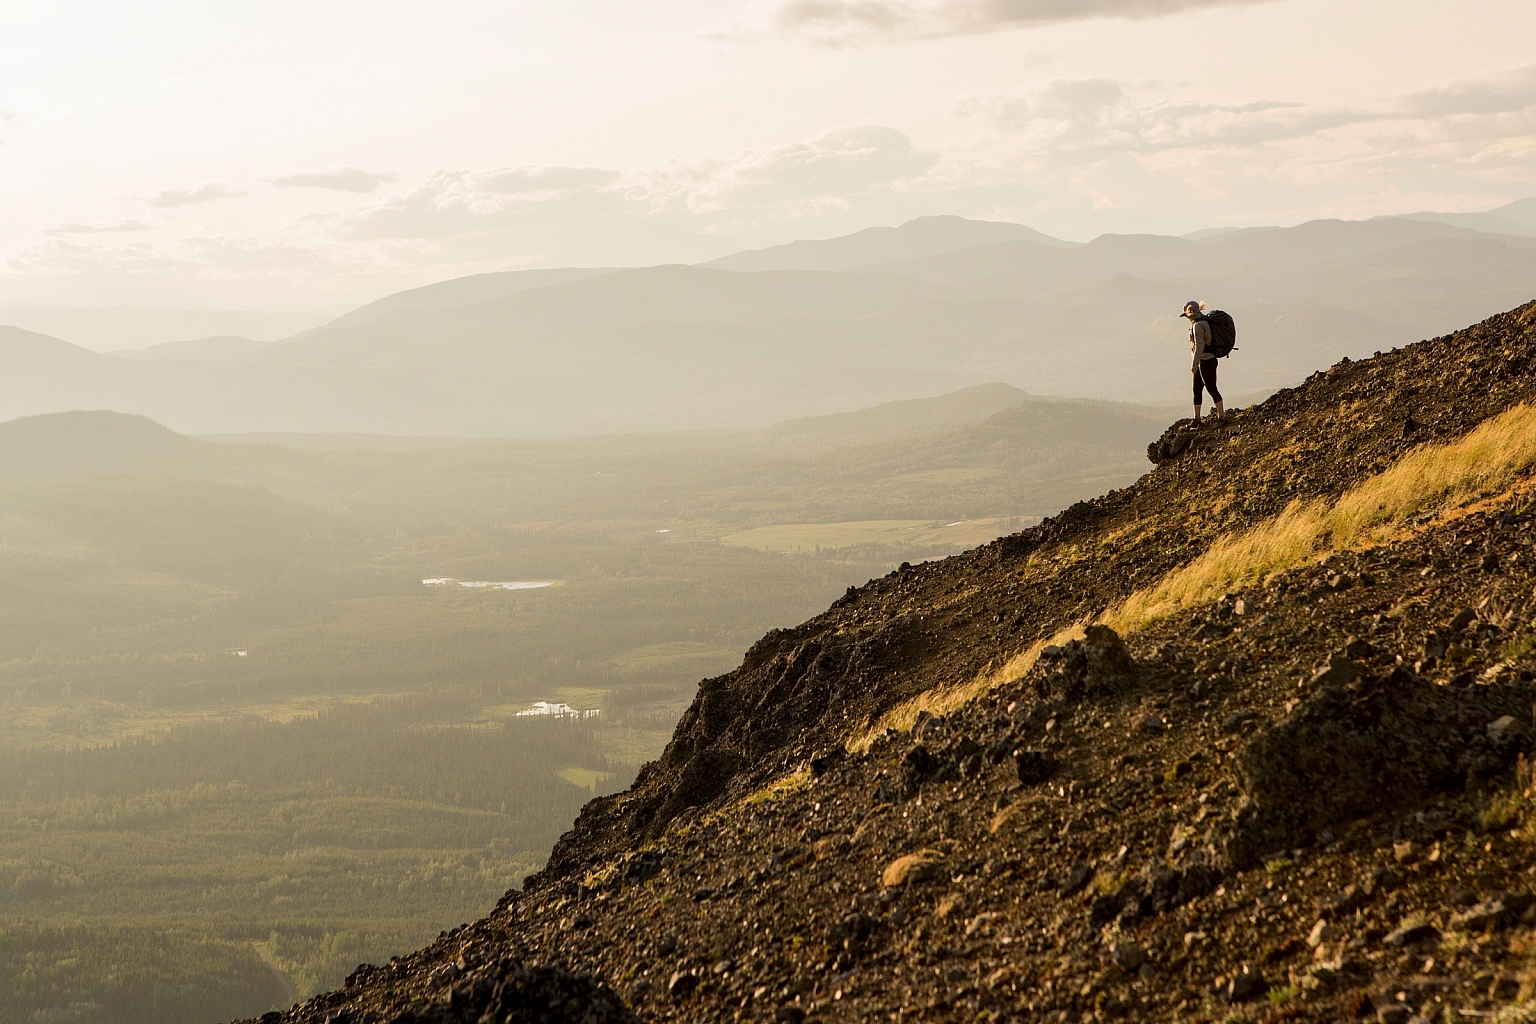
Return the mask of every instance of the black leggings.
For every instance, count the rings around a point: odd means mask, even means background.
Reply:
[[[1214,403],[1221,403],[1223,399],[1217,387],[1217,358],[1210,358],[1199,361],[1199,374],[1193,374],[1193,404],[1197,406],[1202,405],[1202,383],[1209,392]]]

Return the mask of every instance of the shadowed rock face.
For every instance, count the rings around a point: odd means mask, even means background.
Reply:
[[[1112,696],[1134,685],[1138,675],[1138,668],[1122,638],[1107,626],[1089,625],[1082,640],[1073,640],[1059,648],[1047,648],[1040,658],[1046,667],[1039,675],[1036,688],[1042,697],[1073,703]]]
[[[1529,683],[1461,688],[1438,686],[1400,666],[1379,674],[1364,673],[1345,685],[1324,683],[1291,714],[1264,728],[1239,750],[1234,769],[1246,798],[1233,830],[1224,839],[1224,851],[1231,862],[1244,867],[1273,852],[1311,845],[1320,831],[1385,809],[1415,805],[1438,791],[1451,790],[1495,776],[1507,768],[1517,747],[1512,740],[1501,745],[1488,738],[1488,726],[1505,715],[1529,716],[1536,690]]]
[[[488,1018],[482,975],[505,963],[557,968],[592,981],[559,1009],[573,1020],[617,994],[644,1020],[868,1021],[886,1019],[1221,1020],[1251,1001],[1280,1020],[1408,1019],[1460,1006],[1490,1014],[1519,995],[1536,918],[1528,870],[1536,867],[1536,789],[1525,766],[1536,686],[1536,481],[1448,514],[1419,516],[1382,543],[1303,564],[1121,636],[1101,625],[1041,656],[1029,672],[905,733],[884,732],[855,754],[841,748],[904,700],[937,686],[959,686],[1197,557],[1221,533],[1262,523],[1292,500],[1335,497],[1422,442],[1445,443],[1536,393],[1523,368],[1536,345],[1536,304],[1457,335],[1326,372],[1198,437],[1133,487],[1072,508],[1038,528],[949,560],[903,569],[847,595],[813,621],[765,636],[735,672],[705,682],[667,750],[625,794],[591,802],[542,871],[486,918],[387,968],[356,974],[346,988],[282,1016],[285,1024],[317,1024],[341,1009],[361,1020],[442,1020],[515,1018],[506,999]]]
[[[499,1024],[639,1024],[640,1018],[609,988],[555,967],[529,967],[507,958],[487,959],[483,948],[464,952],[455,962],[436,966],[425,979],[425,995],[408,1007],[392,1008],[385,1012],[348,1002],[339,992],[310,1001],[301,1018],[344,1024],[386,1020],[393,1024],[476,1024],[493,1021]],[[404,973],[397,961],[384,968],[361,966],[346,981],[347,990],[364,990],[397,982]],[[294,1015],[271,1012],[259,1018],[255,1024],[276,1024]]]

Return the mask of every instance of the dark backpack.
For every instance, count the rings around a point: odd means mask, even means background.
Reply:
[[[1217,357],[1227,357],[1235,348],[1235,322],[1229,314],[1220,310],[1214,310],[1203,314],[1198,318],[1207,321],[1210,332],[1210,340],[1205,351]]]

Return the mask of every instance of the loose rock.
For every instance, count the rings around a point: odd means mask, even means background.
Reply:
[[[1315,948],[1324,943],[1331,941],[1334,931],[1326,919],[1318,919],[1314,925],[1306,940],[1309,947]]]
[[[1053,776],[1056,770],[1055,760],[1046,752],[1032,749],[1016,750],[1015,757],[1017,775],[1021,784],[1028,786],[1038,785],[1047,781]]]
[[[1243,964],[1238,974],[1229,981],[1225,987],[1224,995],[1228,1003],[1243,1003],[1262,995],[1269,990],[1269,984],[1260,972],[1248,964]]]
[[[938,851],[925,849],[899,858],[889,864],[882,873],[881,880],[883,885],[889,889],[909,884],[917,884],[940,877],[943,854]]]
[[[1440,933],[1433,925],[1426,923],[1417,923],[1402,926],[1388,933],[1383,940],[1385,945],[1396,947],[1401,947],[1440,940]]]

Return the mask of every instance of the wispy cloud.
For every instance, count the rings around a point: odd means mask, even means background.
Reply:
[[[587,189],[612,187],[624,177],[620,172],[602,168],[554,166],[522,166],[470,173],[462,180],[469,189],[492,195],[513,196],[549,197]]]
[[[246,190],[236,188],[222,181],[212,180],[200,182],[190,187],[178,188],[165,188],[152,193],[126,196],[125,198],[142,202],[152,208],[167,209],[219,200],[242,197],[248,194]]]
[[[97,223],[67,223],[48,225],[42,228],[43,233],[51,235],[90,234],[145,231],[154,229],[152,225],[139,220],[126,219],[111,222]]]
[[[1058,161],[1077,162],[1108,154],[1134,156],[1179,149],[1257,152],[1271,144],[1301,140],[1353,126],[1378,125],[1393,138],[1378,137],[1375,143],[1392,152],[1458,139],[1493,138],[1527,142],[1536,116],[1536,63],[1468,76],[1369,105],[1332,107],[1269,99],[1224,104],[1143,96],[1148,92],[1108,78],[1059,78],[1042,81],[1014,93],[962,97],[951,106],[955,114],[991,129],[1010,148]]]
[[[1150,211],[1184,210],[1201,219],[1237,214],[1286,222],[1318,216],[1357,217],[1404,211],[1406,202],[1432,203],[1432,189],[1454,183],[1446,208],[1465,210],[1472,183],[1479,180],[1507,195],[1512,188],[1536,189],[1536,64],[1491,71],[1367,104],[1330,106],[1271,99],[1223,103],[1169,97],[1165,85],[1135,85],[1104,78],[1053,78],[1012,93],[962,97],[952,111],[983,130],[966,146],[953,148],[933,175],[958,189],[971,181],[999,193],[1027,197],[1036,210],[1074,210],[1078,219],[1107,211],[1132,211],[1145,222],[1165,220]],[[1266,207],[1281,195],[1288,205]]]
[[[281,172],[267,176],[264,180],[275,187],[284,188],[297,187],[322,189],[354,193],[371,193],[381,185],[395,182],[399,176],[393,172],[376,172],[353,166],[337,166],[317,170]]]
[[[318,215],[312,221],[349,238],[414,238],[466,234],[564,218],[639,217],[686,227],[690,231],[727,231],[742,220],[797,219],[825,204],[847,204],[869,190],[895,188],[900,181],[922,176],[938,159],[937,155],[918,153],[904,133],[877,126],[837,128],[805,141],[631,173],[592,167],[530,166],[476,171],[439,171],[412,188],[384,197],[372,204]]]
[[[772,15],[778,29],[827,45],[850,46],[874,42],[896,42],[959,35],[972,35],[1040,25],[1098,18],[1151,19],[1195,9],[1264,3],[1272,0],[779,0]]]
[[[1536,63],[1529,63],[1513,68],[1459,78],[1439,86],[1408,93],[1401,105],[1403,112],[1411,116],[1429,118],[1463,115],[1484,115],[1522,112],[1536,107]]]
[[[656,168],[626,170],[572,166],[531,166],[439,171],[414,184],[337,209],[316,211],[257,233],[118,242],[54,235],[10,253],[0,275],[75,276],[101,282],[132,274],[137,283],[195,277],[208,289],[241,282],[288,296],[297,281],[321,290],[343,280],[370,291],[419,284],[424,271],[437,278],[502,269],[543,261],[588,264],[698,262],[744,245],[778,242],[783,231],[824,233],[864,226],[854,219],[885,203],[892,210],[880,220],[899,219],[941,155],[919,151],[904,133],[886,127],[859,125],[831,129],[812,138]]]
[[[1058,158],[1081,159],[1084,154],[1111,152],[1132,155],[1168,149],[1208,147],[1254,147],[1269,142],[1302,137],[1342,126],[1392,116],[1386,111],[1325,108],[1278,100],[1261,100],[1227,104],[1161,99],[1142,101],[1122,83],[1106,78],[1048,79],[1017,93],[962,97],[952,107],[958,115],[989,126],[1015,146]]]

